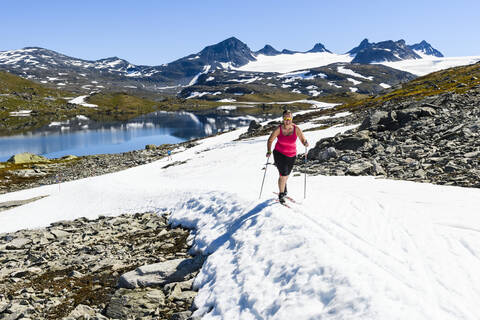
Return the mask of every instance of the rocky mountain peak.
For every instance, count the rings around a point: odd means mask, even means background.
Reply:
[[[277,50],[270,45],[267,44],[260,50],[254,53],[259,54],[261,54],[269,56],[272,56],[280,54],[280,51]]]
[[[325,47],[322,43],[316,43],[312,49],[306,52],[327,52],[331,53],[332,52],[325,48]]]
[[[354,56],[360,51],[367,48],[371,45],[366,37],[364,40],[362,40],[360,44],[356,47],[347,52],[349,54],[353,56]]]
[[[410,48],[406,45],[405,40],[401,39],[402,40],[395,41],[389,40],[376,43],[372,43],[368,44],[368,40],[364,45],[363,49],[358,49],[360,46],[351,50],[349,53],[356,50],[356,55],[352,62],[353,63],[357,63],[366,64],[374,62],[395,61],[410,59],[421,59],[421,57]]]
[[[423,40],[419,43],[408,46],[411,49],[415,51],[418,51],[424,54],[439,57],[443,57],[444,55],[439,51],[432,47],[429,43],[424,40]]]
[[[245,64],[251,61],[256,60],[252,53],[250,49],[246,44],[234,37],[231,37],[214,45],[208,46],[203,49],[199,54],[199,55],[205,63],[212,65],[216,65],[220,62],[228,63],[229,62],[234,66],[240,66]]]

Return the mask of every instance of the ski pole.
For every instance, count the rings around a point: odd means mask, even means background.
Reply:
[[[307,155],[307,147],[305,147],[305,165],[304,180],[304,199],[306,199],[306,172]]]
[[[266,175],[267,170],[269,162],[269,158],[270,156],[267,157],[267,162],[265,166],[265,170],[262,182],[259,198],[260,200],[262,192],[263,188],[264,182]]]

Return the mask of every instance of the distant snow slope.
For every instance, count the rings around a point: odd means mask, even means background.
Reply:
[[[236,70],[244,71],[269,72],[278,72],[283,73],[298,70],[318,67],[338,62],[350,62],[353,58],[349,55],[342,55],[325,52],[318,53],[306,53],[284,54],[273,56],[260,55],[256,56],[257,61],[252,61]]]
[[[245,65],[236,69],[242,71],[271,72],[276,72],[283,73],[312,68],[319,67],[333,63],[342,62],[350,62],[353,58],[349,55],[342,55],[331,53],[324,52],[320,53],[307,53],[283,54],[274,56],[258,55],[256,61],[252,61]],[[424,54],[420,52],[421,59],[413,59],[394,62],[381,62],[380,64],[420,76],[437,71],[457,66],[472,64],[480,60],[480,56],[454,57],[447,57],[439,58]]]
[[[423,59],[413,59],[394,62],[385,62],[379,63],[399,70],[409,72],[418,76],[422,76],[430,73],[449,68],[453,67],[466,65],[473,64],[480,61],[480,56],[452,57],[447,57],[439,58],[426,55],[422,54]]]

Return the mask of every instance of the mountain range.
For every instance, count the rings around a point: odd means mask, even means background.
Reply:
[[[184,96],[192,92],[191,86],[198,85],[198,80],[203,78],[203,85],[215,73],[225,83],[232,82],[237,84],[243,82],[254,83],[244,77],[253,72],[262,59],[275,59],[288,56],[291,61],[299,61],[307,56],[313,63],[307,68],[297,68],[307,74],[311,70],[335,63],[359,64],[372,66],[364,69],[363,78],[375,84],[366,90],[352,89],[351,83],[347,86],[333,82],[339,77],[323,78],[330,87],[338,91],[357,91],[365,93],[374,93],[384,88],[412,78],[406,71],[402,77],[398,77],[398,70],[382,68],[383,72],[396,74],[393,81],[388,82],[386,77],[376,81],[369,71],[375,69],[374,73],[378,74],[379,68],[373,63],[398,61],[410,59],[421,59],[425,57],[443,57],[441,53],[425,41],[407,46],[404,40],[370,43],[366,38],[356,47],[344,54],[333,53],[320,43],[315,44],[311,50],[301,52],[285,49],[278,51],[269,44],[257,51],[252,51],[246,44],[233,36],[216,44],[208,46],[199,52],[179,59],[169,63],[156,66],[136,65],[117,57],[111,57],[93,61],[74,58],[48,49],[33,47],[0,52],[0,69],[43,84],[50,87],[58,88],[78,93],[88,93],[94,91],[125,92],[148,96],[171,94],[180,94]],[[257,71],[252,78],[265,78],[282,75],[277,69],[271,72]],[[303,90],[295,87],[295,80],[287,87],[279,88],[294,92]],[[278,85],[274,83],[263,83],[271,87]],[[312,88],[313,83],[303,86]],[[246,92],[256,92],[246,88]],[[352,83],[362,80],[357,78]],[[307,89],[302,91],[309,94]]]

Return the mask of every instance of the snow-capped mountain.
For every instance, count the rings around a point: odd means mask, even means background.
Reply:
[[[413,74],[401,71],[379,64],[367,65],[353,64],[345,63],[333,63],[322,67],[305,69],[286,73],[273,73],[217,69],[197,77],[195,84],[184,88],[177,96],[184,98],[199,98],[209,100],[216,100],[227,99],[234,102],[240,96],[248,94],[258,94],[293,93],[313,97],[340,94],[358,93],[363,94],[377,94],[400,83],[416,78]]]
[[[347,52],[349,54],[355,58],[350,62],[365,64],[372,63],[391,62],[404,60],[421,59],[427,56],[438,57],[443,57],[443,53],[432,47],[429,43],[424,40],[419,43],[407,46],[404,40],[392,41],[384,41],[376,43],[371,43],[365,38],[358,46]]]
[[[18,50],[0,51],[0,69],[49,86],[68,90],[74,92],[89,92],[93,90],[116,91],[146,95],[170,93],[178,93],[186,86],[194,85],[200,77],[219,70],[230,71],[235,70],[262,73],[268,72],[283,73],[319,68],[334,63],[360,63],[358,64],[405,62],[401,70],[409,72],[409,63],[427,58],[446,59],[437,57],[443,55],[425,41],[412,45],[406,45],[405,40],[371,43],[365,38],[359,45],[345,54],[336,54],[325,48],[324,44],[318,43],[309,51],[301,52],[285,49],[279,51],[267,44],[261,50],[253,51],[244,43],[233,36],[216,44],[208,46],[199,52],[192,54],[169,63],[156,66],[135,65],[121,58],[113,57],[91,61],[72,57],[51,50],[35,47],[30,47]],[[430,70],[428,66],[432,67],[442,65],[449,67],[467,63],[473,60],[457,60],[445,63],[431,63],[420,71],[424,74]],[[394,64],[389,66],[395,68]]]
[[[365,64],[377,62],[387,62],[404,60],[415,59],[421,59],[421,57],[417,54],[410,48],[406,44],[404,40],[392,41],[390,40],[377,43],[361,43],[362,49],[358,49],[360,46],[356,48],[358,51],[354,58],[351,62]]]
[[[412,45],[407,46],[421,56],[423,55],[439,57],[444,57],[444,55],[439,51],[432,47],[429,43],[424,40],[420,41],[422,42]]]
[[[331,53],[331,51],[325,48],[325,46],[321,43],[316,43],[312,49],[306,52],[327,52]]]

